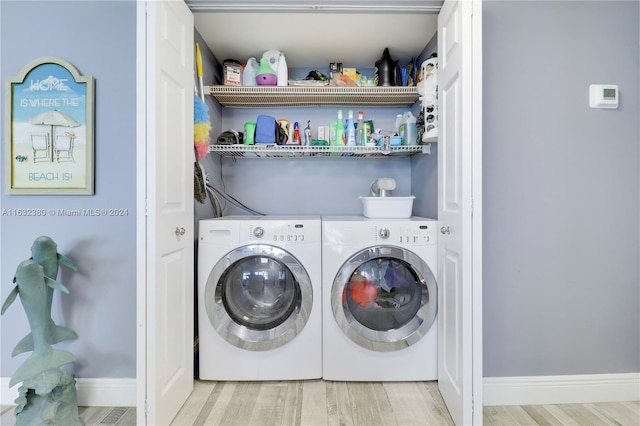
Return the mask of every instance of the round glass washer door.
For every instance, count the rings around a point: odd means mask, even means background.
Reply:
[[[393,351],[405,348],[418,342],[429,330],[435,321],[437,313],[437,285],[434,275],[424,260],[409,250],[391,246],[375,246],[358,251],[344,263],[334,279],[331,295],[332,310],[336,321],[340,328],[352,341],[365,348],[376,351]]]
[[[305,326],[312,308],[313,296],[311,282],[308,274],[302,265],[292,254],[280,248],[267,245],[249,245],[235,249],[217,262],[209,276],[205,289],[205,309],[211,323],[220,336],[233,345],[247,350],[260,351],[274,349],[283,345],[295,338]]]

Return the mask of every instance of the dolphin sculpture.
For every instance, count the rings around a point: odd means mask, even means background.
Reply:
[[[34,242],[31,248],[32,255],[32,259],[42,266],[44,271],[45,276],[53,280],[57,279],[59,264],[63,264],[77,272],[77,267],[74,262],[63,255],[57,252],[57,245],[49,236],[40,236]],[[66,340],[75,339],[78,337],[74,331],[66,327],[56,325],[51,317],[51,312],[53,296],[54,291],[52,287],[47,286],[47,309],[46,313],[49,332],[47,335],[48,343],[53,344]],[[15,347],[12,352],[12,357],[17,355],[34,349],[32,337],[30,333],[21,340]]]
[[[48,342],[49,326],[46,315],[47,299],[47,286],[68,293],[67,287],[57,281],[45,276],[43,267],[32,258],[19,263],[14,279],[17,284],[5,302],[0,313],[4,313],[9,305],[19,296],[27,317],[30,327],[34,351],[16,371],[10,380],[9,387],[60,366],[75,361],[75,356],[67,351],[59,350],[54,350]]]

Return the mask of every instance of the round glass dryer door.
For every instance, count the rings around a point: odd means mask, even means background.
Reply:
[[[334,279],[331,297],[332,309],[335,319],[342,330],[352,341],[365,348],[377,351],[391,351],[403,349],[419,341],[429,330],[435,321],[437,312],[437,286],[432,271],[424,261],[411,251],[395,247],[377,246],[361,250],[345,262]]]
[[[266,245],[249,245],[234,250],[221,259],[212,270],[205,287],[205,306],[208,318],[216,331],[228,342],[240,348],[255,351],[270,350],[281,346],[296,337],[306,324],[312,307],[313,297],[310,279],[305,269],[295,257],[283,249]]]

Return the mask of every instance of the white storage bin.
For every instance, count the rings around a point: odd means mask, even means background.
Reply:
[[[363,216],[370,218],[411,218],[413,203],[415,196],[401,197],[368,197],[360,196],[363,206]]]

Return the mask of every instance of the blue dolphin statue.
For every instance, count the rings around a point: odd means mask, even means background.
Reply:
[[[68,293],[67,288],[59,282],[45,276],[43,267],[32,258],[19,263],[14,279],[17,285],[12,291],[1,311],[2,314],[18,295],[27,316],[30,327],[34,351],[16,371],[10,380],[9,387],[50,370],[75,361],[75,356],[67,351],[53,349],[50,344],[48,336],[50,329],[46,312],[48,287]]]
[[[45,276],[53,280],[57,279],[59,264],[65,265],[77,272],[77,267],[74,262],[63,255],[57,252],[57,245],[49,236],[40,236],[34,242],[31,248],[32,259],[42,266],[44,271]],[[76,339],[78,336],[74,331],[66,327],[56,325],[51,317],[51,312],[53,296],[54,291],[52,287],[47,286],[47,322],[50,329],[47,335],[49,344],[55,344],[65,340]],[[21,340],[15,347],[12,352],[12,357],[28,351],[33,351],[34,347],[31,332]]]

